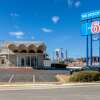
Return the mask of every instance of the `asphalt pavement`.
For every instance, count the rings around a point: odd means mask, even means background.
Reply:
[[[100,100],[100,85],[91,85],[89,86],[74,86],[70,87],[66,86],[62,88],[56,88],[40,89],[27,89],[23,90],[25,89],[19,90],[16,89],[12,90],[0,90],[0,100]]]

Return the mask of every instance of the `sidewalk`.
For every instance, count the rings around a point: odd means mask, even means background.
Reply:
[[[66,88],[71,87],[69,88],[74,87],[76,87],[83,86],[81,87],[86,86],[98,86],[96,85],[100,86],[100,83],[93,82],[95,83],[73,83],[61,84],[47,83],[42,84],[40,83],[38,84],[34,83],[36,84],[28,83],[30,84],[26,83],[28,84],[23,83],[19,83],[15,84],[16,83],[12,84],[4,84],[0,85],[0,90],[3,89],[44,89],[57,88]]]

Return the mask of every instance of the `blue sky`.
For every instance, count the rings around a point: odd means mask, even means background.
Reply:
[[[64,51],[67,47],[68,52],[68,56],[73,57],[84,57],[85,55],[85,37],[82,37],[80,34],[80,19],[81,13],[100,9],[100,0],[0,0],[0,39],[3,40],[28,40],[43,41],[46,43],[47,47],[47,51],[51,56],[52,54],[54,49],[57,48],[63,48]],[[96,41],[93,45],[94,47],[93,52],[94,50],[94,55],[98,55],[98,44]]]

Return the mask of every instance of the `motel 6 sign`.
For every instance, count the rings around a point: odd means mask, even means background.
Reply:
[[[82,24],[81,29],[81,35],[86,35],[95,34],[93,35],[100,33],[100,21],[93,21],[95,22],[84,23]]]
[[[81,35],[87,35],[100,33],[100,21],[97,19],[100,18],[100,10],[96,10],[98,11],[87,12],[89,13],[83,13],[81,16],[81,20],[82,24],[81,27]]]
[[[89,58],[88,60],[89,56],[89,45],[88,47],[89,41],[89,37],[88,37],[90,34],[90,64],[92,67],[92,60],[93,62],[92,57],[93,56],[92,53],[93,55],[92,51],[93,53],[92,48],[93,47],[92,44],[93,37],[91,36],[96,36],[97,38],[99,33],[100,35],[100,10],[96,10],[98,11],[95,11],[84,13],[81,15],[81,35],[86,36],[87,36],[86,39],[86,64],[88,67],[89,63]],[[99,59],[100,57],[100,46],[99,47]],[[95,39],[98,40],[99,40],[99,41],[100,42],[100,38],[99,36],[99,39]],[[100,65],[100,60],[99,63]],[[100,44],[100,43],[99,43],[99,46]]]
[[[98,21],[94,21],[93,23],[92,21],[91,29],[91,33],[94,34],[100,33],[100,22]]]
[[[81,14],[81,18],[82,22],[84,20],[90,19],[94,19],[100,17],[100,10],[95,10],[97,11],[94,11],[86,13]]]

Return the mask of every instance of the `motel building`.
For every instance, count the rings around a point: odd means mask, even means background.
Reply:
[[[0,44],[0,66],[3,67],[26,67],[39,68],[43,68],[44,66],[44,55],[46,51],[46,46],[43,42],[31,41],[1,41]]]

